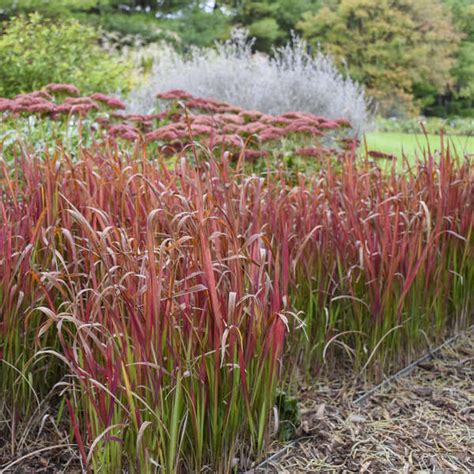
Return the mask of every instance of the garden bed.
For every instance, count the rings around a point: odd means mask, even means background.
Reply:
[[[386,174],[373,160],[390,158],[383,152],[367,149],[365,159],[359,161],[349,122],[294,112],[275,117],[175,90],[159,94],[169,109],[153,115],[124,115],[125,103],[99,93],[82,98],[74,85],[53,83],[43,90],[0,101],[6,126],[0,170],[0,278],[0,421],[0,470],[71,471],[77,466],[91,472],[232,472],[250,469],[254,460],[264,458],[273,439],[291,439],[297,406],[284,391],[290,381],[308,380],[319,385],[304,389],[302,434],[329,433],[328,463],[346,462],[337,456],[351,443],[324,428],[323,422],[334,399],[332,383],[325,383],[323,373],[337,373],[340,395],[353,400],[355,378],[378,381],[418,357],[428,339],[435,346],[455,330],[472,325],[472,168],[468,157],[453,156],[445,147],[440,155],[427,153],[413,165]],[[367,421],[356,415],[350,433]]]

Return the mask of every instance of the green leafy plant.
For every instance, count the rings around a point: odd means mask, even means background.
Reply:
[[[291,439],[295,436],[297,429],[301,422],[301,415],[298,400],[282,390],[278,390],[275,401],[278,412],[278,433],[280,440],[287,441]]]
[[[98,38],[97,32],[73,20],[65,20],[59,23],[55,23],[36,14],[32,14],[27,17],[18,17],[5,24],[3,33],[0,37],[0,95],[10,97],[18,93],[27,92],[40,88],[51,82],[64,82],[73,83],[86,93],[97,91],[128,91],[130,84],[127,64],[103,52],[97,44]]]

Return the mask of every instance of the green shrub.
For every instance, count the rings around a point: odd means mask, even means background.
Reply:
[[[84,93],[99,91],[107,92],[119,90],[125,92],[130,88],[130,82],[127,64],[119,61],[102,51],[98,45],[98,35],[93,29],[82,25],[74,20],[65,20],[57,24],[36,14],[32,14],[27,17],[16,17],[6,24],[0,39],[0,96],[8,97],[20,93],[38,89],[51,82],[65,82],[75,84]]]

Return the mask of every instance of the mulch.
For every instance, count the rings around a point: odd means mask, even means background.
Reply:
[[[474,472],[474,332],[470,331],[437,353],[436,357],[419,364],[409,375],[397,379],[377,392],[361,405],[353,403],[358,394],[356,389],[341,380],[322,381],[315,386],[304,389],[300,395],[302,421],[297,434],[302,437],[277,457],[253,472],[284,473],[322,472],[330,471],[345,472]],[[273,453],[281,452],[282,444],[273,446]]]
[[[16,416],[0,401],[0,474],[31,474],[35,473],[48,474],[78,474],[82,472],[78,455],[75,446],[71,444],[68,427],[63,423],[56,423],[57,403],[52,401],[50,397],[45,397],[27,420],[16,422]]]

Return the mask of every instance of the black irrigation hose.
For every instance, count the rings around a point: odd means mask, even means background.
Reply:
[[[373,394],[385,386],[389,384],[393,381],[403,376],[408,374],[420,364],[426,360],[433,358],[435,354],[444,348],[452,343],[460,337],[469,333],[474,330],[474,324],[465,330],[451,337],[446,340],[439,346],[432,350],[430,350],[424,355],[415,361],[388,378],[359,397],[353,403],[357,405],[360,404],[367,400]]]
[[[439,346],[434,349],[429,351],[421,357],[383,381],[359,397],[353,402],[355,405],[359,405],[368,400],[371,396],[382,388],[399,378],[408,374],[420,364],[426,360],[433,358],[435,354],[462,336],[465,335],[474,330],[474,325],[471,325],[469,328],[447,339]],[[276,452],[264,460],[250,471],[247,472],[256,472],[280,457],[287,451],[298,443],[308,439],[314,438],[314,436],[302,436],[292,441]]]

